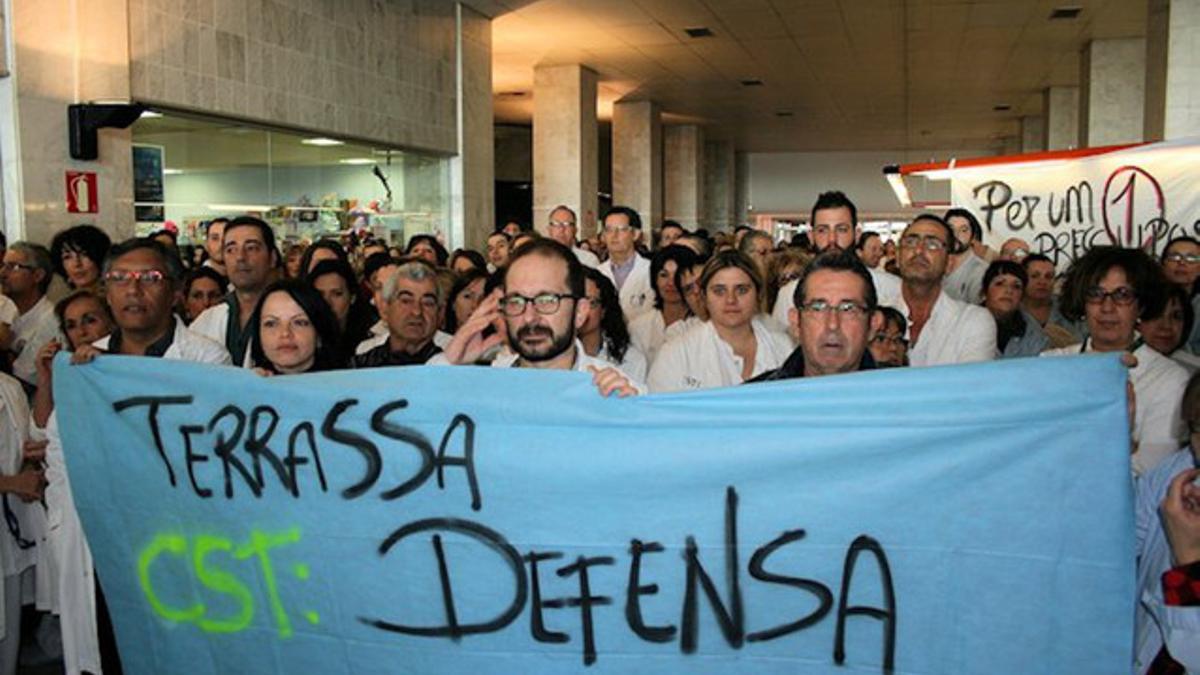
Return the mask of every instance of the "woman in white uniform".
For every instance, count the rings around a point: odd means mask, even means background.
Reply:
[[[648,362],[652,364],[659,350],[666,340],[667,331],[670,327],[687,319],[690,314],[688,306],[676,282],[676,274],[679,269],[691,267],[695,263],[696,255],[690,248],[673,244],[657,252],[652,259],[650,273],[655,300],[653,310],[639,315],[629,323],[628,328],[633,345],[646,356]]]
[[[648,368],[647,360],[644,354],[631,344],[630,336],[620,304],[619,296],[611,280],[594,268],[585,268],[585,295],[589,302],[589,316],[584,325],[577,331],[577,335],[587,355],[602,359],[618,367],[630,377],[644,383]]]
[[[774,329],[769,319],[761,315],[764,284],[756,265],[744,255],[735,251],[721,251],[706,264],[699,281],[699,289],[703,296],[709,317],[708,321],[667,342],[652,365],[647,384],[653,393],[737,385],[766,371],[779,367],[792,351],[793,344],[786,334]]]
[[[1046,351],[1042,355],[1066,355],[1093,352],[1130,352],[1138,363],[1128,371],[1134,390],[1135,413],[1132,432],[1133,447],[1132,464],[1134,474],[1142,475],[1181,447],[1187,435],[1180,414],[1182,395],[1188,380],[1188,374],[1184,368],[1146,344],[1137,331],[1139,319],[1157,316],[1166,300],[1167,282],[1158,264],[1141,250],[1105,246],[1094,248],[1073,263],[1069,271],[1062,298],[1062,313],[1073,321],[1085,317],[1089,336],[1082,344]]]

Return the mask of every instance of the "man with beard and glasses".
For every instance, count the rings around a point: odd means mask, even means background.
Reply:
[[[492,363],[492,367],[517,367],[588,371],[603,397],[615,393],[622,397],[645,392],[642,385],[608,362],[588,355],[575,333],[588,319],[588,301],[585,296],[585,276],[583,266],[567,247],[551,239],[537,239],[524,246],[514,254],[505,272],[503,287],[490,294],[461,326],[443,352],[430,360],[431,364],[470,364],[501,343],[506,335],[511,352],[502,352]],[[486,335],[487,328],[502,324],[504,334]]]

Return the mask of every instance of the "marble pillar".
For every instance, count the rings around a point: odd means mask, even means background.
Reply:
[[[1094,147],[1142,141],[1143,126],[1146,41],[1142,38],[1096,39],[1087,44],[1081,53],[1081,63],[1078,130],[1080,147]]]
[[[1021,118],[1020,126],[1021,130],[1021,151],[1025,153],[1039,152],[1046,150],[1045,120],[1042,116],[1028,115]]]
[[[659,105],[651,101],[615,102],[613,110],[612,139],[612,160],[613,204],[630,206],[640,214],[644,223],[657,230],[662,221],[663,209],[663,139]]]
[[[594,231],[598,205],[597,193],[598,173],[597,74],[583,65],[537,66],[534,75],[533,161],[533,215],[535,228],[545,234],[549,214],[558,204],[565,204],[577,212],[580,237]]]
[[[1200,0],[1149,0],[1147,24],[1144,112],[1144,139],[1149,140],[1164,140],[1200,136]]]
[[[448,243],[451,247],[467,247],[482,251],[486,245],[486,238],[494,230],[494,124],[492,106],[491,19],[460,3],[459,10],[457,60],[458,64],[458,120],[459,152],[451,161],[450,171],[451,221]]]
[[[1078,142],[1078,112],[1079,88],[1074,86],[1053,86],[1046,89],[1043,96],[1043,115],[1046,127],[1046,150],[1060,150],[1076,147]]]
[[[128,0],[91,0],[82,3],[69,0],[13,0],[10,39],[14,47],[10,96],[12,117],[0,123],[13,126],[4,135],[5,184],[7,213],[14,217],[4,224],[10,240],[20,238],[46,244],[58,230],[81,223],[92,223],[107,231],[115,241],[134,234],[132,148],[129,129],[101,129],[98,134],[99,158],[91,162],[70,159],[68,147],[67,107],[70,103],[130,99]],[[68,213],[66,202],[66,171],[96,172],[98,212],[83,214]]]
[[[675,220],[690,230],[703,225],[704,215],[704,172],[705,146],[703,129],[696,125],[673,125],[664,127],[664,219]]]
[[[715,140],[705,143],[704,188],[704,223],[711,231],[732,229],[736,224],[736,156],[734,142],[727,140]]]

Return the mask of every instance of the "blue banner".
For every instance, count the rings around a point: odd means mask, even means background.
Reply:
[[[1135,567],[1124,369],[1113,356],[1031,359],[956,367],[894,370],[672,395],[602,400],[585,374],[467,367],[415,367],[264,378],[245,370],[104,355],[88,366],[55,363],[56,401],[71,483],[113,618],[126,671],[142,673],[598,673],[1128,673],[1131,662]]]

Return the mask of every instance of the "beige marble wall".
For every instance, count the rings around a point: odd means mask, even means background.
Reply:
[[[5,6],[3,2],[0,2],[0,77],[4,77],[9,74],[7,53],[8,49],[8,35],[7,26],[5,18]]]
[[[564,204],[576,210],[581,236],[588,236],[594,229],[596,220],[598,172],[597,73],[580,65],[571,64],[535,67],[533,134],[533,220],[539,231],[545,232],[550,211],[559,204]]]
[[[457,150],[455,88],[455,3],[437,0],[128,0],[129,72],[132,94],[138,100],[320,131],[370,141],[450,154]]]
[[[660,106],[652,101],[615,102],[613,109],[612,136],[612,166],[613,204],[629,206],[639,212],[645,227],[653,228],[654,233],[661,227],[663,208],[663,144]]]
[[[1079,103],[1079,88],[1074,86],[1054,86],[1045,89],[1043,99],[1043,116],[1045,120],[1047,150],[1059,150],[1077,146],[1078,141]]]
[[[463,209],[463,245],[482,251],[486,246],[486,238],[494,229],[495,136],[492,103],[492,63],[491,59],[492,27],[490,19],[464,6],[461,15],[461,33],[462,70],[461,93],[463,105],[461,155],[461,185]]]
[[[17,89],[16,122],[23,222],[6,224],[10,235],[47,243],[56,231],[77,223],[93,223],[108,231],[117,240],[131,235],[134,229],[132,195],[131,141],[128,130],[100,130],[98,161],[74,161],[68,156],[67,105],[74,102],[129,98],[126,0],[12,0],[12,18],[15,55],[11,68]],[[67,214],[65,172],[69,170],[97,172],[99,213],[93,214]]]
[[[704,170],[705,146],[703,129],[696,125],[669,125],[664,128],[664,218],[680,222],[686,229],[693,229],[701,225],[704,215]]]
[[[1146,42],[1144,38],[1122,38],[1114,39],[1092,40],[1081,53],[1079,143],[1081,147],[1096,147],[1121,143],[1140,142],[1143,135],[1143,126]]]
[[[712,231],[733,228],[736,223],[736,163],[734,142],[727,140],[716,140],[705,143],[704,185],[704,212],[703,225]]]
[[[1200,0],[1149,0],[1148,7],[1146,64],[1144,108],[1144,137],[1148,140],[1176,139],[1200,135],[1200,77]]]

